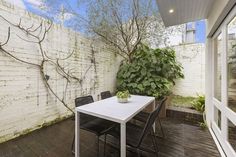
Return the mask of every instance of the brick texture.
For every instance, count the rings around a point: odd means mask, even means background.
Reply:
[[[205,44],[198,43],[194,44],[188,44],[176,46],[171,47],[176,51],[177,60],[182,64],[183,68],[183,72],[185,76],[185,78],[176,81],[176,84],[173,90],[173,94],[177,95],[186,96],[192,96],[194,97],[198,95],[196,94],[204,94],[205,92]]]

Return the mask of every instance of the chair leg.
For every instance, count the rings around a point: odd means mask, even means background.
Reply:
[[[158,143],[157,142],[157,138],[158,137],[154,136],[154,141],[156,144],[156,148],[159,153]]]
[[[138,155],[138,157],[141,157],[142,153],[141,154],[139,149],[136,149],[136,151]]]
[[[154,137],[152,138],[155,149],[156,154],[155,152],[156,157],[158,157],[158,151],[159,153],[158,147],[156,141],[156,137]]]
[[[104,156],[102,157],[106,157],[106,144],[107,134],[105,134],[105,138],[104,149]],[[120,151],[118,151],[118,156],[120,156]],[[120,142],[119,145],[120,147]]]
[[[165,138],[165,136],[162,126],[160,118],[159,117],[157,118],[160,126],[163,138]]]
[[[158,157],[158,152],[159,152],[156,140],[156,136],[155,135],[154,130],[153,130],[150,132],[154,134],[153,135],[151,138],[152,138],[152,142],[156,153],[155,152],[156,157]]]
[[[75,135],[74,135],[71,147],[71,151],[74,155],[75,153],[74,147],[75,139]]]
[[[156,146],[157,151],[159,152],[158,144],[157,140],[158,141],[157,137],[158,137],[155,133],[153,129],[152,132],[154,136],[152,137],[154,137],[154,141]]]
[[[105,133],[104,138],[104,148],[103,157],[106,157],[106,139],[107,135]]]
[[[99,157],[100,151],[99,145],[100,141],[99,136],[97,138],[97,157]]]

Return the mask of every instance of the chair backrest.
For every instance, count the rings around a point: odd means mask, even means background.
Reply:
[[[90,94],[89,96],[85,96],[76,98],[75,101],[75,105],[76,107],[80,106],[94,102],[93,98]]]
[[[103,91],[105,92],[101,92],[101,99],[105,99],[111,97],[112,97],[111,92],[109,91]]]
[[[167,98],[165,98],[161,100],[160,105],[158,105],[158,106],[155,110],[151,112],[144,127],[141,135],[137,144],[137,147],[139,147],[144,139],[151,130],[155,121],[159,114],[161,109],[162,109],[163,104],[164,105]]]
[[[94,102],[93,98],[90,94],[89,96],[85,96],[76,98],[75,101],[75,106],[77,107],[88,104]],[[92,116],[82,113],[80,115],[80,123],[81,125],[86,124],[86,123],[95,119],[97,118],[93,116]]]

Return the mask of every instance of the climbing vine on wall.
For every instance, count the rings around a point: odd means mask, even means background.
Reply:
[[[37,26],[33,24],[29,27],[23,26],[21,18],[17,24],[10,21],[1,15],[0,14],[0,18],[7,22],[9,25],[5,41],[0,42],[0,51],[8,56],[21,63],[35,67],[40,71],[40,75],[42,79],[47,90],[70,111],[74,114],[74,111],[69,106],[66,102],[66,97],[69,83],[75,83],[82,87],[82,85],[87,75],[91,68],[95,68],[94,69],[95,74],[93,87],[94,91],[98,79],[97,74],[97,69],[96,64],[95,53],[94,49],[91,44],[91,65],[86,69],[84,74],[80,77],[75,76],[71,69],[63,66],[60,62],[67,60],[72,57],[76,50],[75,49],[68,53],[68,54],[65,58],[59,57],[50,57],[48,51],[44,49],[43,45],[42,45],[46,38],[52,26],[52,21],[43,21]],[[18,35],[19,39],[24,41],[30,43],[37,45],[40,56],[40,61],[37,63],[22,59],[21,57],[18,57],[4,47],[8,44],[11,37],[11,32],[12,34],[11,28],[18,29],[25,34],[25,37]],[[53,66],[57,74],[61,76],[65,81],[65,86],[63,90],[63,95],[59,96],[56,91],[49,82],[50,78],[46,71],[46,65],[50,65]]]

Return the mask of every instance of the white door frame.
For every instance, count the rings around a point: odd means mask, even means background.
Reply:
[[[228,86],[227,75],[228,71],[227,66],[227,26],[230,21],[235,17],[236,17],[236,7],[234,7],[234,8],[228,15],[224,21],[213,36],[211,52],[213,57],[212,56],[212,60],[211,64],[213,70],[212,71],[211,75],[212,81],[212,85],[211,110],[210,114],[211,122],[211,127],[214,132],[214,133],[225,153],[228,157],[236,157],[236,153],[228,141],[228,120],[230,120],[235,126],[236,124],[236,113],[227,107],[228,105]],[[215,40],[218,36],[221,32],[222,38],[222,42],[221,63],[221,102],[214,98],[215,87],[216,61],[216,47]],[[215,108],[217,108],[221,113],[221,128],[220,130],[217,124],[216,124],[214,119],[215,115]]]

